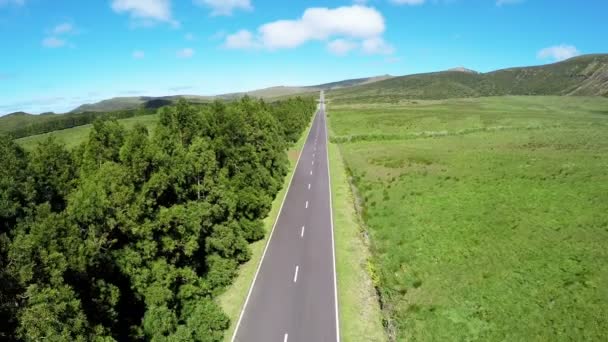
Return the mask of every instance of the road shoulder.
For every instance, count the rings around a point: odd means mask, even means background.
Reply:
[[[296,167],[297,161],[308,136],[310,128],[314,120],[314,114],[308,126],[300,138],[288,151],[289,162],[290,164],[289,173],[286,175],[282,189],[278,192],[274,200],[269,214],[264,221],[265,234],[264,238],[249,245],[251,253],[251,259],[239,266],[238,273],[233,282],[217,299],[218,303],[230,320],[230,328],[224,332],[224,341],[227,342],[231,341],[234,331],[257,269],[262,257],[264,250],[272,231],[273,226],[276,221],[291,179]]]
[[[354,206],[354,200],[343,160],[337,144],[329,143],[329,151],[335,245],[340,323],[341,340],[346,342],[355,341],[388,341],[382,325],[381,313],[378,300],[370,276],[366,270],[369,257],[369,250],[364,239]]]

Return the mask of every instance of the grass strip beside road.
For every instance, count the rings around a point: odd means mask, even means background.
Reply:
[[[329,147],[330,168],[334,226],[338,291],[341,336],[343,341],[359,341],[374,342],[387,340],[382,324],[381,313],[378,301],[371,278],[367,271],[369,253],[355,209],[353,196],[344,164],[338,146],[332,143]]]
[[[239,266],[238,275],[230,286],[217,299],[225,314],[229,317],[231,324],[224,336],[224,341],[230,342],[251,285],[262,256],[265,247],[271,234],[273,226],[278,217],[280,209],[286,193],[299,156],[304,145],[314,118],[314,115],[309,125],[298,141],[289,149],[288,154],[290,166],[290,170],[284,181],[283,187],[276,196],[272,204],[271,210],[264,222],[266,235],[263,239],[250,244],[251,254],[250,260]]]

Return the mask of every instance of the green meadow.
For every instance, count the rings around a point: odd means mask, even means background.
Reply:
[[[81,126],[55,131],[48,133],[30,136],[22,138],[16,140],[21,146],[27,150],[31,150],[40,142],[45,140],[49,136],[54,136],[59,141],[65,144],[67,148],[72,148],[78,145],[87,139],[93,124],[89,124]],[[129,129],[138,124],[142,124],[152,133],[158,120],[158,114],[146,115],[123,119],[118,121],[126,128]]]
[[[338,145],[356,191],[366,232],[370,238],[371,257],[369,272],[379,292],[385,328],[391,340],[435,341],[575,341],[604,339],[608,330],[608,132],[608,99],[584,97],[490,97],[436,101],[402,101],[394,104],[378,103],[328,106],[332,141]]]

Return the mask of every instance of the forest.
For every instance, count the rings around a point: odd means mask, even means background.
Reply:
[[[287,148],[301,136],[316,109],[313,98],[296,98],[270,103],[246,97],[234,102],[216,102],[208,106],[194,106],[183,100],[174,105],[159,109],[160,120],[152,133],[141,125],[127,131],[114,119],[95,121],[87,141],[70,151],[51,137],[27,153],[9,137],[0,136],[0,323],[0,340],[99,341],[147,340],[152,341],[221,341],[230,321],[213,299],[234,279],[239,264],[249,260],[249,243],[264,237],[262,221],[266,216],[287,172]]]
[[[157,109],[151,108],[142,108],[137,109],[121,110],[102,112],[87,112],[59,114],[43,114],[39,115],[23,114],[26,119],[10,122],[12,118],[15,119],[14,114],[1,118],[6,120],[1,122],[7,129],[0,129],[0,133],[4,133],[9,135],[16,139],[34,135],[42,134],[85,125],[90,124],[97,120],[101,120],[114,119],[118,120],[138,116],[155,114]]]

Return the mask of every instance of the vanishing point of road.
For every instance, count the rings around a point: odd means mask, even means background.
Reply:
[[[276,222],[263,255],[237,324],[232,341],[245,342],[339,342],[339,329],[334,247],[326,121],[324,95],[321,91],[319,106],[304,146],[301,152]]]

